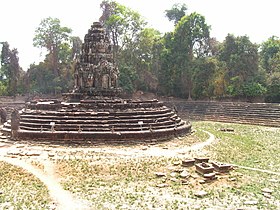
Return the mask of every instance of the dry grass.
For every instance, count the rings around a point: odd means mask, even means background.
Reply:
[[[66,147],[56,153],[56,158],[53,162],[55,175],[65,189],[74,194],[76,198],[87,200],[90,204],[87,209],[194,209],[280,209],[280,176],[238,168],[228,174],[218,175],[218,179],[208,183],[201,184],[202,177],[195,172],[194,167],[184,169],[179,163],[184,158],[190,158],[193,153],[187,153],[183,155],[166,156],[153,155],[144,151],[162,151],[166,153],[190,146],[196,143],[205,141],[208,137],[202,130],[209,131],[217,137],[218,141],[206,148],[208,154],[211,160],[215,160],[245,166],[280,172],[280,159],[276,158],[280,147],[280,129],[255,126],[206,122],[193,122],[193,128],[196,132],[189,136],[154,145],[114,146],[93,146],[89,149],[84,148],[68,151]],[[1,202],[9,202],[13,205],[26,206],[30,203],[23,204],[12,200],[13,193],[7,194],[8,189],[13,188],[17,180],[25,179],[28,184],[21,180],[20,188],[16,188],[18,200],[25,200],[26,196],[36,193],[37,197],[33,194],[32,201],[37,203],[35,209],[46,209],[48,201],[46,188],[32,176],[17,168],[4,164],[6,172],[6,179],[10,179],[5,186],[5,197],[0,194]],[[265,197],[261,190],[265,187],[273,190],[270,198]],[[180,178],[180,170],[186,170],[191,176],[186,179]],[[201,198],[195,196],[195,192],[204,190],[209,194]],[[221,132],[219,128],[233,128],[235,132]],[[32,164],[40,169],[44,168],[38,159]],[[164,177],[156,177],[155,172],[165,173]],[[13,174],[21,174],[25,178],[19,178]],[[24,182],[29,187],[22,186]],[[6,167],[11,167],[9,171]]]
[[[0,209],[46,209],[49,207],[50,199],[48,195],[48,191],[46,187],[37,179],[32,175],[21,169],[0,161]]]

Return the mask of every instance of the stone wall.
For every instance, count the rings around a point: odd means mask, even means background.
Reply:
[[[256,103],[234,102],[222,102],[200,101],[193,101],[165,100],[164,102],[167,106],[171,107],[176,108],[182,118],[193,120],[205,120],[223,122],[227,122],[249,124],[262,125],[269,126],[280,127],[280,104],[264,103]]]

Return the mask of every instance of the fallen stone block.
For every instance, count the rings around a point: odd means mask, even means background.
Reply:
[[[196,169],[196,173],[197,172],[202,175],[212,173],[214,172],[214,168],[211,164],[203,162],[201,163],[195,164]]]

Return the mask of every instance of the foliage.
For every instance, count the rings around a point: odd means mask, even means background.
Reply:
[[[193,95],[195,99],[211,98],[213,95],[214,88],[214,84],[212,83],[215,73],[218,69],[218,61],[214,58],[200,58],[195,61],[194,66],[194,70],[192,78],[193,82]]]
[[[243,93],[244,96],[249,97],[260,97],[265,95],[267,91],[267,89],[261,84],[257,82],[249,82],[244,84],[242,89]]]
[[[79,55],[82,41],[77,37],[70,37],[71,29],[60,25],[60,20],[56,18],[49,17],[42,20],[38,28],[37,27],[33,41],[34,46],[38,47],[45,48],[48,52],[44,61],[37,65],[31,65],[28,71],[29,79],[29,91],[32,93],[36,92],[40,93],[55,94],[67,91],[69,90],[69,87],[73,85],[72,76],[74,62],[72,61]]]
[[[137,75],[135,71],[129,66],[122,66],[121,64],[120,69],[120,74],[119,79],[120,85],[125,92],[131,93],[135,91],[135,87],[134,84],[137,77]]]
[[[19,78],[20,68],[18,60],[18,53],[17,49],[10,49],[8,42],[2,42],[1,61],[1,70],[0,74],[1,80],[1,86],[6,85],[8,86],[6,88],[2,87],[0,91],[4,94],[6,93],[9,95],[15,96],[17,92],[17,85]]]
[[[276,102],[280,103],[280,72],[275,72],[270,76],[268,80],[267,93],[266,101],[269,102]]]
[[[125,91],[130,92],[138,90],[154,92],[158,94],[194,99],[221,98],[227,97],[247,100],[255,97],[264,96],[268,102],[279,102],[280,82],[280,41],[278,37],[273,36],[259,46],[251,42],[248,36],[236,36],[228,34],[222,44],[210,35],[210,26],[206,24],[205,17],[196,12],[186,15],[187,8],[186,4],[175,4],[169,9],[165,10],[166,17],[175,24],[174,30],[163,35],[155,29],[146,27],[146,22],[139,13],[113,0],[103,0],[100,5],[102,12],[100,22],[104,25],[113,45],[113,55],[120,72],[120,84]],[[48,52],[43,63],[31,65],[26,76],[19,67],[16,49],[2,48],[0,76],[0,94],[7,94],[24,93],[27,88],[30,92],[51,93],[58,93],[68,91],[73,85],[73,72],[76,59],[79,57],[82,41],[79,37],[70,37],[71,29],[60,25],[60,19],[48,17],[42,20],[35,32],[33,42],[34,46],[45,48]]]
[[[163,79],[162,85],[167,84],[167,88],[160,88],[166,91],[165,94],[175,94],[182,97],[188,95],[189,99],[192,93],[193,83],[192,79],[196,68],[195,65],[195,60],[208,54],[207,50],[208,50],[209,31],[210,27],[205,23],[205,19],[202,15],[195,13],[190,14],[190,15],[182,17],[176,26],[174,33],[169,33],[164,36],[163,46],[166,48],[162,50],[161,58],[162,56],[162,69],[161,76]]]
[[[247,36],[234,37],[236,36],[229,34],[228,35],[225,40],[222,44],[219,54],[219,59],[224,62],[225,62],[226,66],[226,75],[225,79],[227,80],[227,93],[231,96],[242,96],[242,87],[254,77],[258,74],[259,70],[258,65],[258,46],[252,43]]]
[[[273,36],[266,41],[262,43],[261,47],[260,58],[261,62],[261,66],[265,69],[267,73],[271,74],[275,72],[280,72],[280,40],[278,37],[274,36]]]
[[[139,13],[114,1],[103,1],[100,5],[103,11],[100,21],[103,22],[107,29],[113,44],[113,52],[120,71],[120,84],[125,91],[131,92],[137,89],[156,91],[157,86],[156,70],[153,69],[155,68],[159,62],[159,58],[157,52],[154,47],[157,40],[160,36],[160,34],[157,30],[150,28],[145,28],[146,23],[140,15]]]
[[[174,4],[171,9],[167,10],[165,10],[165,15],[168,19],[169,21],[173,21],[175,26],[181,19],[181,18],[185,16],[186,14],[187,7],[186,4],[180,4],[176,3],[178,4]]]
[[[67,50],[65,49],[69,48],[69,35],[70,34],[72,30],[71,29],[66,27],[62,27],[60,24],[60,20],[57,18],[53,18],[49,17],[42,20],[39,25],[36,29],[34,38],[33,39],[33,45],[36,47],[45,48],[48,52],[47,58],[49,61],[50,67],[53,71],[55,76],[60,76],[59,65],[59,63],[64,61],[66,59],[65,54],[60,52]]]
[[[113,48],[114,58],[119,58],[120,51],[124,49],[135,40],[136,36],[139,34],[146,24],[146,23],[139,13],[125,6],[120,4],[115,1],[103,0],[100,6],[103,12],[100,18],[100,22],[106,26],[107,33],[109,34],[113,44]]]

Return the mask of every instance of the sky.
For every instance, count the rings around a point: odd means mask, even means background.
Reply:
[[[148,23],[148,26],[156,29],[163,33],[174,30],[173,23],[169,22],[165,16],[164,11],[171,8],[176,3],[184,3],[188,6],[187,14],[195,12],[205,16],[207,24],[211,26],[211,36],[216,37],[218,41],[223,41],[228,33],[238,36],[248,35],[252,42],[259,44],[266,40],[273,35],[280,37],[280,29],[279,25],[280,19],[280,0],[180,0],[115,0],[118,2],[140,13]],[[71,0],[2,0],[0,3],[0,42],[5,41],[9,43],[11,48],[18,48],[18,53],[20,66],[25,70],[33,63],[37,63],[44,59],[41,49],[33,47],[33,39],[36,29],[39,25],[42,19],[49,17],[60,19],[62,25],[70,28],[73,30],[71,35],[75,36],[79,36],[82,40],[93,22],[97,21],[101,15],[101,10],[99,6],[102,0],[81,0],[77,1]]]

